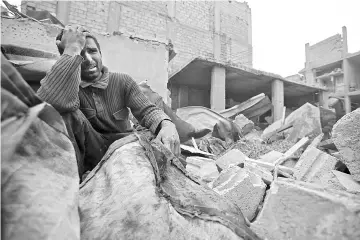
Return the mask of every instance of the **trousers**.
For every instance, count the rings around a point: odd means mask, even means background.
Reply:
[[[127,136],[133,133],[133,132],[118,133],[102,134],[96,131],[84,114],[78,109],[77,111],[62,114],[62,117],[65,123],[68,133],[69,137],[73,144],[75,150],[78,168],[79,176],[82,180],[82,176],[85,172],[90,171],[97,165],[105,154],[110,145],[115,141],[122,138]]]

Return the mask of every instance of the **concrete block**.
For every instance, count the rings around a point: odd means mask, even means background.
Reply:
[[[288,135],[287,140],[290,141],[296,141],[300,138],[302,138],[310,134],[318,135],[322,133],[321,127],[320,116],[320,112],[318,108],[309,103],[306,103],[296,110],[289,115],[285,120],[285,124],[293,123],[293,128],[292,128],[284,132]]]
[[[270,189],[267,193],[263,207],[257,218],[251,226],[251,229],[257,233],[260,237],[270,240],[279,240],[284,239],[301,240],[308,239],[317,240],[324,239],[331,240],[344,239],[342,240],[360,239],[360,201],[358,197],[354,195],[339,191],[327,189],[318,185],[287,179],[279,178],[277,181],[273,182]]]
[[[301,156],[294,168],[294,175],[298,181],[299,180],[315,183],[322,184],[325,186],[328,184],[329,178],[329,173],[336,168],[334,167],[338,161],[336,158],[314,147],[309,146]]]
[[[260,156],[259,160],[262,161],[270,163],[275,163],[276,160],[283,156],[283,153],[276,151],[272,150],[274,151],[271,151],[261,156]]]
[[[342,160],[349,170],[354,180],[360,181],[360,128],[360,107],[354,111],[347,114],[343,117],[334,125],[332,133],[332,139],[336,147],[339,151],[342,156]]]
[[[271,172],[269,170],[254,163],[249,162],[245,162],[244,166],[244,170],[245,169],[251,172],[256,174],[261,177],[264,182],[268,185],[270,185],[273,180],[273,176]]]
[[[235,149],[232,149],[216,160],[216,164],[221,170],[225,170],[227,168],[231,165],[237,165],[243,164],[247,157],[246,155],[239,150]]]
[[[248,220],[252,220],[255,216],[258,208],[263,199],[265,193],[266,185],[259,176],[245,169],[240,168],[236,166],[232,166],[221,173],[218,179],[214,182],[213,187],[214,191],[223,196],[227,198],[236,204],[241,210],[244,215]]]
[[[353,179],[351,175],[335,170],[332,171],[332,172],[336,177],[339,182],[346,190],[347,191],[351,193],[356,193],[356,194],[360,193],[360,184]]]
[[[251,132],[254,128],[254,122],[245,117],[243,114],[238,114],[240,115],[236,116],[234,121],[233,121],[239,129],[242,136],[244,136]]]
[[[216,165],[214,160],[208,158],[200,157],[187,157],[186,160],[187,165],[186,166],[186,170],[197,177],[204,182],[210,182],[216,179],[219,175],[219,173]]]

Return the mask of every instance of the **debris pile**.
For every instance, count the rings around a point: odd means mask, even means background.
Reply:
[[[177,114],[184,120],[201,129],[211,129],[212,132],[201,138],[184,143],[188,148],[199,149],[212,155],[193,154],[198,157],[188,155],[186,162],[188,171],[201,179],[216,192],[236,204],[251,223],[251,228],[261,237],[267,239],[360,239],[360,233],[356,228],[360,223],[360,157],[359,146],[360,132],[360,109],[343,117],[334,125],[335,114],[308,103],[295,110],[286,117],[271,124],[266,129],[261,129],[255,118],[249,119],[242,113],[252,116],[252,106],[258,105],[263,94],[252,98],[256,104],[250,104],[252,99],[219,113],[203,107],[189,107],[178,109]],[[196,158],[196,171],[192,170]],[[253,112],[260,112],[257,106]]]

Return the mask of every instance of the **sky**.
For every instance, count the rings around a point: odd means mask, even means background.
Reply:
[[[355,52],[360,51],[360,0],[247,0],[252,13],[252,34],[253,56],[253,67],[257,69],[278,74],[284,77],[295,74],[304,67],[305,57],[305,44],[308,43],[311,45],[338,33],[342,34],[342,26],[346,26],[348,35],[348,46],[349,52]],[[22,0],[9,0],[11,4],[19,5]]]

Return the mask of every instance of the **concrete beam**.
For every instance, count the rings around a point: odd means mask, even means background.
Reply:
[[[272,81],[272,96],[273,112],[273,116],[274,122],[282,118],[282,113],[284,105],[284,85],[283,81],[276,79]]]
[[[226,76],[226,69],[222,67],[214,66],[211,73],[211,88],[210,101],[211,109],[215,110],[216,111],[224,110],[225,108],[225,102]]]

